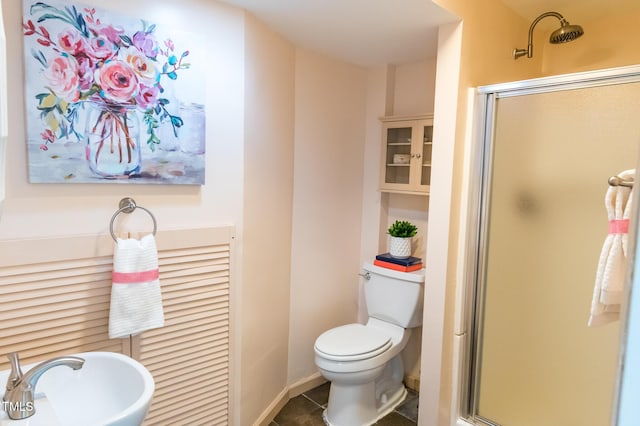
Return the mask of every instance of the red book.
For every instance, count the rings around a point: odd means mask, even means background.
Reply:
[[[407,266],[399,265],[394,263],[382,261],[382,260],[375,259],[372,264],[382,267],[399,271],[404,272],[409,272],[418,270],[422,269],[422,263],[418,263]]]

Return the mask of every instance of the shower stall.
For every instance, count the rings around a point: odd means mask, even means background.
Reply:
[[[460,424],[515,426],[609,426],[612,416],[620,342],[619,322],[593,328],[587,325],[599,256],[609,226],[604,201],[609,177],[636,166],[640,140],[640,66],[552,77],[478,88],[476,126],[478,135],[471,158],[470,197],[467,227],[467,246],[464,303],[466,362],[462,374]]]

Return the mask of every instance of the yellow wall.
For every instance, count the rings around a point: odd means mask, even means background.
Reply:
[[[435,0],[434,2],[460,17],[463,23],[461,62],[461,87],[465,88],[502,82],[536,77],[541,63],[540,59],[535,57],[528,60],[513,60],[512,53],[514,47],[526,47],[528,29],[530,23],[515,13],[498,0],[467,1],[463,0]],[[463,109],[467,103],[461,103]]]
[[[485,85],[574,72],[629,65],[640,62],[640,49],[636,46],[640,35],[640,10],[628,10],[612,13],[606,18],[580,23],[585,28],[585,36],[568,45],[552,46],[545,42],[545,34],[535,34],[534,44],[536,49],[533,59],[522,58],[516,61],[512,57],[512,49],[526,47],[529,26],[535,16],[525,19],[515,13],[498,0],[433,0],[439,5],[460,17],[462,24],[461,68],[460,73],[457,119],[454,152],[453,178],[446,282],[429,284],[446,287],[445,318],[439,404],[439,425],[449,425],[451,421],[453,390],[456,385],[453,381],[453,336],[456,287],[462,277],[457,276],[458,263],[463,261],[458,255],[458,243],[460,223],[459,217],[462,198],[465,133],[472,117],[467,117],[467,89]],[[581,2],[574,2],[573,6],[579,11]],[[627,24],[623,31],[618,30],[617,25]],[[563,10],[564,15],[571,16],[572,10]]]
[[[483,0],[470,2],[463,0],[433,0],[438,4],[460,17],[464,24],[462,54],[462,73],[461,86],[472,87],[531,78],[630,65],[640,63],[640,50],[637,46],[637,42],[640,38],[640,27],[637,23],[640,16],[640,4],[620,10],[609,9],[607,14],[586,22],[578,22],[585,30],[585,35],[569,44],[553,45],[548,43],[548,32],[543,24],[539,24],[534,31],[534,58],[512,59],[512,48],[526,48],[528,29],[535,16],[525,19],[507,7],[499,0]],[[563,14],[569,17],[581,10],[581,2],[575,2],[572,9],[562,10]]]
[[[633,10],[602,17],[596,20],[581,23],[585,31],[584,35],[570,44],[562,45],[556,45],[546,44],[543,54],[543,64],[542,75],[552,75],[632,65],[640,63],[640,49],[637,44],[640,39],[640,2],[637,10]]]

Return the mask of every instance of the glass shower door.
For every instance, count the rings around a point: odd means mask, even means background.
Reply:
[[[489,153],[487,183],[483,198],[486,207],[482,230],[478,284],[479,304],[476,327],[473,403],[473,418],[477,423],[510,426],[606,426],[610,424],[619,344],[619,324],[615,323],[593,328],[587,326],[599,255],[608,230],[608,221],[604,201],[608,178],[626,169],[635,168],[640,138],[640,82],[495,98],[493,139],[484,152]]]

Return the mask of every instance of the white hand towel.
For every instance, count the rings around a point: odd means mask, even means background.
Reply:
[[[154,236],[150,233],[139,240],[133,239],[118,239],[115,246],[109,323],[109,338],[120,338],[134,335],[146,330],[164,326],[164,319],[160,286],[157,250]]]
[[[619,186],[610,186],[607,191],[605,199],[609,222],[609,233],[604,242],[599,261],[591,307],[590,317],[588,322],[588,326],[599,326],[619,319],[619,315],[626,276],[628,238],[629,218],[631,211],[633,189],[627,187]],[[627,170],[617,175],[625,180],[635,178],[635,170]]]

